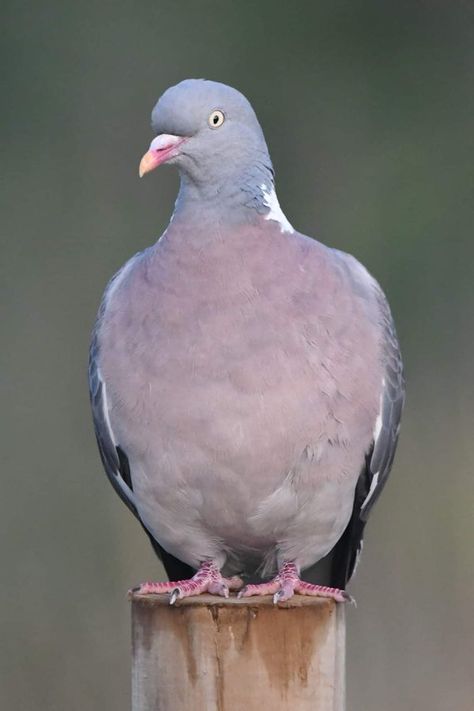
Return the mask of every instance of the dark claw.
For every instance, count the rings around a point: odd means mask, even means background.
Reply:
[[[170,601],[169,603],[170,605],[174,605],[176,601],[179,597],[180,592],[179,588],[175,588],[171,593],[170,597]]]
[[[348,593],[346,591],[342,591],[343,596],[345,604],[346,603],[351,604],[357,607],[356,601],[354,597],[353,597]]]

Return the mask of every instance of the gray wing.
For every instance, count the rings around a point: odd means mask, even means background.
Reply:
[[[402,360],[395,327],[388,304],[382,291],[378,289],[377,294],[382,321],[385,369],[380,412],[376,425],[373,442],[367,455],[365,465],[361,472],[356,486],[352,516],[344,533],[333,551],[331,570],[331,585],[344,589],[354,572],[358,558],[362,548],[364,529],[369,515],[384,487],[391,469],[397,445],[405,393],[405,387]]]
[[[369,488],[361,507],[361,520],[366,521],[388,478],[394,458],[399,435],[401,418],[405,395],[405,385],[402,360],[394,323],[387,302],[380,291],[379,300],[383,318],[384,338],[385,374],[380,413],[376,437],[374,438],[373,449],[367,465],[368,469],[367,475]]]
[[[101,306],[97,323],[93,333],[89,355],[89,370],[88,368],[90,398],[93,418],[94,428],[100,454],[105,471],[116,492],[132,512],[139,517],[135,506],[128,459],[116,441],[111,427],[107,403],[106,384],[102,378],[98,364],[98,342],[97,331],[103,310]]]
[[[100,373],[98,333],[105,309],[105,297],[100,308],[96,324],[93,332],[89,355],[89,365],[88,372],[90,397],[95,433],[102,462],[108,478],[116,492],[123,501],[141,523],[149,538],[155,553],[162,562],[170,580],[177,580],[191,577],[194,572],[189,566],[165,551],[146,528],[141,520],[134,502],[133,487],[128,457],[126,453],[117,442],[111,426],[107,402],[106,384]]]

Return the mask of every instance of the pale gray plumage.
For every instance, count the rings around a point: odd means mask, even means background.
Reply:
[[[117,492],[146,528],[172,577],[184,574],[179,561],[194,569],[206,558],[216,561],[226,574],[268,575],[284,560],[295,560],[305,573],[332,550],[331,584],[343,588],[352,574],[366,519],[386,481],[395,452],[403,399],[403,377],[399,348],[389,308],[379,285],[355,259],[292,230],[275,200],[272,165],[261,129],[249,102],[235,89],[213,82],[190,79],[166,91],[152,113],[154,133],[186,137],[179,153],[168,161],[180,169],[181,185],[173,219],[157,244],[132,258],[107,286],[94,331],[90,361],[90,388],[95,427],[104,467]],[[217,130],[208,125],[209,114],[216,108],[225,114],[225,122]]]

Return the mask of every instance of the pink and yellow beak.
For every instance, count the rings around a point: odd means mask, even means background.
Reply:
[[[140,162],[139,169],[139,174],[140,178],[147,173],[155,169],[160,165],[178,154],[177,148],[187,139],[185,137],[168,134],[161,134],[154,138],[150,145],[149,150],[145,153]]]

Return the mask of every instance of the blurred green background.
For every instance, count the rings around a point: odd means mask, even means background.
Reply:
[[[235,85],[250,98],[261,120],[275,164],[280,201],[291,222],[302,231],[356,255],[384,285],[394,311],[406,362],[408,397],[399,451],[390,483],[369,524],[362,564],[351,588],[359,607],[348,611],[348,711],[469,711],[473,698],[474,601],[473,353],[474,2],[403,2],[338,0],[306,3],[246,2],[14,2],[3,3],[2,64],[2,271],[3,339],[1,354],[3,422],[2,427],[0,708],[27,711],[129,710],[129,606],[124,595],[131,584],[161,574],[145,536],[110,487],[102,470],[91,428],[85,375],[89,335],[105,282],[130,255],[154,241],[167,225],[177,187],[177,175],[165,169],[139,182],[137,165],[151,138],[149,115],[156,98],[170,85],[186,77],[207,77]]]

